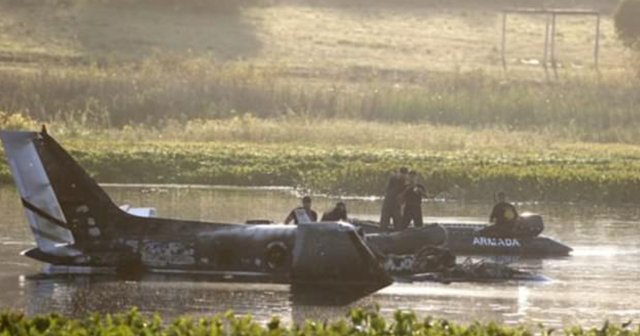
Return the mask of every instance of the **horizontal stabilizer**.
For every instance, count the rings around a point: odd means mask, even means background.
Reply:
[[[72,263],[72,257],[64,257],[52,255],[47,253],[43,251],[38,248],[34,248],[21,252],[22,256],[23,255],[42,262],[53,264],[65,264]]]

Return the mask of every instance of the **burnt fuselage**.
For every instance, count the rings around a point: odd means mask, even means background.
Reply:
[[[316,223],[293,226],[283,225],[250,225],[200,222],[135,216],[125,212],[115,205],[108,196],[59,144],[45,132],[2,132],[0,133],[16,185],[20,193],[30,227],[36,240],[37,247],[24,253],[28,256],[55,265],[74,267],[96,267],[111,268],[126,273],[147,272],[192,273],[252,276],[258,280],[305,284],[363,284],[374,290],[390,284],[391,280],[376,257],[351,225],[340,223]]]

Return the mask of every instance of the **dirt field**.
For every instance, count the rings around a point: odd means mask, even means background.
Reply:
[[[5,0],[0,2],[0,60],[7,64],[41,61],[79,61],[117,62],[162,54],[210,56],[221,62],[242,62],[260,66],[277,67],[294,76],[332,77],[338,74],[351,74],[355,77],[362,73],[389,72],[410,81],[412,76],[443,72],[454,72],[474,70],[502,74],[500,47],[502,18],[500,9],[514,4],[494,1],[485,4],[457,1],[447,2],[429,1],[422,3],[403,1],[393,7],[384,2],[369,1],[351,2],[347,5],[337,1],[319,1],[303,3],[299,1],[265,3],[227,10],[162,4],[153,6],[132,1],[56,1],[27,5]],[[545,77],[542,65],[545,18],[516,15],[509,17],[507,35],[507,63],[510,74],[535,79]],[[590,72],[592,65],[595,19],[591,17],[562,17],[558,19],[557,44],[557,59],[564,72]],[[571,1],[542,4],[538,1],[520,1],[521,6],[531,7],[537,5],[597,9],[605,14],[602,19],[600,60],[601,70],[612,71],[623,69],[628,61],[625,50],[616,39],[610,14],[614,6],[612,2]]]

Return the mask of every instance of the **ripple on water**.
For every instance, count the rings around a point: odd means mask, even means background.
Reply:
[[[572,252],[572,256],[577,257],[611,257],[627,255],[640,255],[640,248],[635,248],[623,247],[612,245],[603,245],[599,246],[577,246],[573,247],[574,251]]]

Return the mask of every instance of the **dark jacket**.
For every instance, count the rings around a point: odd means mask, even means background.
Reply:
[[[341,210],[336,207],[331,210],[331,211],[324,213],[321,220],[324,221],[340,221],[338,220],[346,221],[347,219],[347,214],[346,210]]]
[[[494,207],[491,213],[490,218],[490,222],[494,222],[498,225],[502,225],[507,224],[516,219],[518,215],[516,208],[512,204],[505,202],[498,202]]]
[[[404,179],[400,173],[395,172],[391,174],[387,183],[385,190],[385,195],[384,202],[390,202],[394,204],[398,203],[398,196],[403,192],[406,187],[406,183]]]
[[[420,207],[422,198],[426,196],[426,188],[421,184],[416,184],[410,187],[404,192],[405,206],[408,208],[413,208]]]

